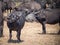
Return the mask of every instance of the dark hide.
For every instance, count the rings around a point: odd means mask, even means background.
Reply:
[[[48,10],[41,9],[40,12],[41,13],[36,14],[36,18],[42,25],[43,33],[47,33],[46,32],[45,24],[47,23],[48,24],[54,24],[59,23],[60,25],[60,19],[59,21],[60,17],[60,9],[56,9]]]
[[[9,15],[7,17],[7,25],[9,29],[10,35],[10,40],[12,36],[12,31],[16,31],[17,33],[17,39],[20,41],[21,30],[23,27],[25,23],[25,15],[24,11],[14,11]]]

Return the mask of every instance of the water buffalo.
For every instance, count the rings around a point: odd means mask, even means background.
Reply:
[[[20,42],[21,41],[20,38],[21,33],[21,29],[24,27],[25,21],[25,11],[19,10],[21,11],[13,11],[9,16],[8,14],[6,21],[7,19],[7,25],[9,29],[10,35],[10,41],[12,37],[12,31],[16,31],[17,33],[17,38]]]
[[[29,1],[25,3],[23,3],[19,6],[14,8],[17,10],[17,7],[19,11],[19,9],[23,9],[27,11],[27,15],[29,16],[26,16],[26,21],[31,22],[36,21],[35,17],[34,16],[31,12],[37,10],[39,10],[41,8],[40,4],[32,0],[33,1]]]
[[[8,11],[9,9],[11,14],[11,11],[15,6],[16,5],[15,2],[11,2],[11,0],[3,0],[2,3],[2,12],[6,11],[7,10]]]
[[[19,8],[16,7],[14,8],[16,11],[22,9],[26,11],[27,17],[26,15],[26,20],[27,22],[31,22],[36,21],[35,15],[32,13],[34,11],[25,7]]]
[[[43,33],[46,33],[46,28],[45,24],[47,23],[50,24],[54,24],[59,23],[60,26],[60,19],[59,21],[60,17],[60,9],[56,9],[48,10],[41,9],[39,13],[35,14],[36,18],[42,25]]]

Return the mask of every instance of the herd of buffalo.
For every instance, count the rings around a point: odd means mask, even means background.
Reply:
[[[10,10],[10,14],[8,15],[4,18],[7,22],[7,25],[9,29],[10,35],[9,34],[10,38],[11,41],[12,36],[12,31],[16,31],[17,33],[17,38],[20,42],[21,41],[20,37],[21,33],[21,29],[24,27],[25,21],[30,22],[36,21],[37,22],[41,23],[43,32],[41,33],[46,34],[46,28],[45,24],[47,23],[48,24],[54,24],[59,23],[59,27],[60,25],[60,1],[59,0],[57,1],[55,0],[52,2],[41,1],[41,2],[38,0],[34,0],[36,1],[25,2],[20,5],[19,6],[14,8],[14,9],[10,6],[9,6],[7,2],[3,2],[6,4],[2,6],[2,12],[4,12],[6,10]],[[48,4],[48,6],[45,5]],[[12,10],[14,11],[11,11]]]

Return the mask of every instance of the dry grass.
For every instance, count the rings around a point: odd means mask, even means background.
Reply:
[[[8,42],[9,36],[9,30],[6,24],[6,22],[4,22],[4,37],[0,38],[0,45],[60,45],[60,35],[56,35],[57,31],[58,32],[57,28],[58,30],[58,24],[54,25],[50,25],[48,24],[46,25],[47,29],[47,33],[56,33],[54,34],[40,34],[38,33],[42,33],[42,29],[41,26],[42,28],[41,24],[34,22],[32,23],[28,22],[30,23],[26,22],[24,28],[22,29],[21,36],[21,40],[23,40],[23,42],[19,42],[19,43],[15,40],[17,40],[16,37],[16,32],[11,33],[13,34],[12,40],[13,39],[15,41]]]
[[[23,40],[23,42],[19,42],[15,41],[17,40],[16,36],[16,32],[11,33],[13,34],[12,40],[13,38],[13,41],[9,42],[8,43],[9,35],[9,30],[6,24],[6,22],[4,22],[4,37],[0,38],[0,45],[60,45],[60,35],[56,35],[56,34],[59,30],[58,31],[59,27],[58,24],[52,25],[46,24],[46,30],[47,28],[46,32],[47,30],[47,34],[41,34],[42,32],[42,27],[40,23],[36,23],[36,22],[31,23],[29,22],[30,23],[26,22],[25,24],[23,30],[22,28],[21,36],[21,40]],[[6,14],[5,15],[6,17]],[[49,33],[50,33],[50,34],[49,35]]]

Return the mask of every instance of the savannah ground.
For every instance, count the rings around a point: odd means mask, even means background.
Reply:
[[[58,28],[59,28],[58,24],[54,25],[52,25],[46,24],[46,30],[47,28],[46,32],[47,30],[47,34],[42,34],[42,27],[40,23],[32,22],[34,23],[28,22],[26,22],[23,29],[22,28],[21,34],[21,38],[22,42],[18,42],[16,36],[17,33],[14,31],[12,32],[13,36],[12,37],[12,41],[9,42],[9,30],[6,24],[6,22],[4,22],[4,37],[1,37],[0,40],[0,45],[60,45],[60,35],[55,34],[58,32]]]
[[[4,36],[0,38],[0,45],[60,45],[60,35],[57,35],[57,34],[59,30],[59,25],[58,27],[59,24],[52,25],[48,24],[46,24],[46,30],[47,34],[42,34],[42,25],[40,23],[34,22],[25,22],[25,24],[21,32],[21,40],[23,41],[19,42],[17,41],[16,34],[18,34],[14,31],[12,32],[13,36],[12,37],[12,41],[9,41],[9,30],[7,26],[6,21],[4,21],[4,28],[3,32]]]

